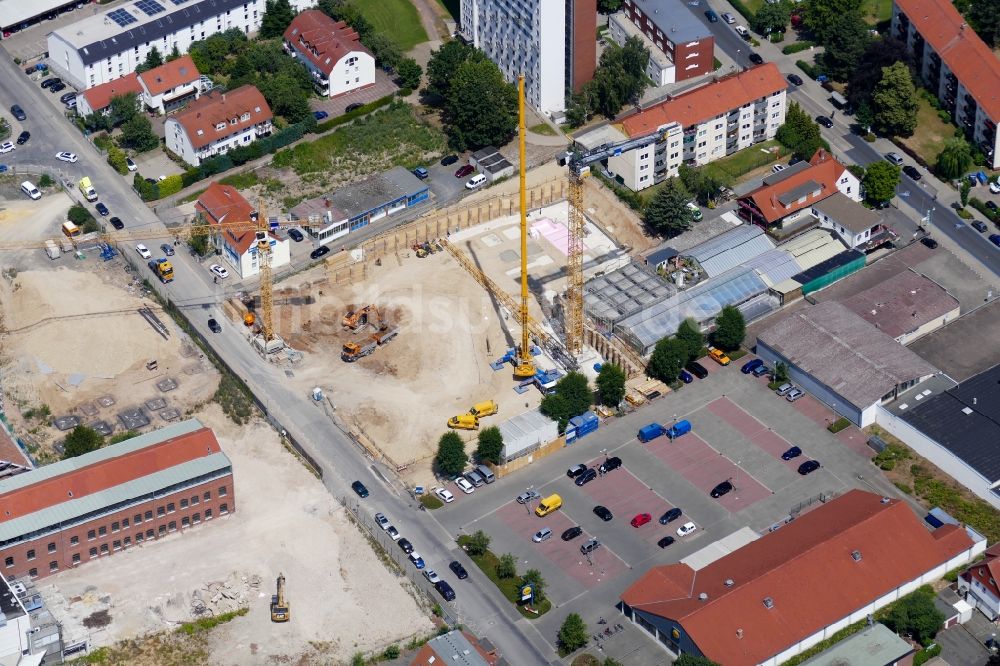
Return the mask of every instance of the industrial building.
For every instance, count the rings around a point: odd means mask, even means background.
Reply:
[[[47,648],[61,648],[60,629],[51,622],[46,623],[47,627],[38,626],[31,616],[31,611],[37,610],[41,603],[29,597],[24,583],[9,580],[6,576],[0,575],[0,662],[7,666],[39,666],[47,656],[53,657],[48,663],[58,663],[61,650],[57,649],[49,655]],[[40,641],[42,630],[46,642]]]
[[[233,186],[213,182],[199,197],[195,205],[195,209],[206,223],[214,226],[229,222],[248,222],[255,209]],[[215,248],[219,249],[229,265],[244,279],[259,274],[260,264],[255,232],[250,230],[239,232],[227,229],[212,234],[212,241]],[[288,238],[279,238],[269,232],[270,256],[270,264],[273,269],[290,264],[290,242]]]
[[[283,35],[283,47],[285,51],[302,62],[312,76],[313,85],[320,94],[331,98],[374,85],[376,68],[374,56],[360,42],[359,34],[342,21],[335,21],[320,10],[310,9],[297,14]]]
[[[396,167],[383,173],[374,175],[358,183],[349,185],[326,195],[305,201],[292,208],[290,213],[293,220],[307,220],[314,225],[326,222],[325,226],[310,226],[305,229],[312,237],[325,244],[386,217],[421,204],[429,198],[429,186],[403,167]]]
[[[702,656],[727,666],[776,666],[918,588],[975,559],[986,548],[986,539],[971,529],[948,524],[929,531],[906,502],[855,489],[799,516],[791,522],[696,570],[684,562],[654,567],[623,592],[618,607],[625,617],[650,634],[671,655],[687,654]]]
[[[134,438],[0,481],[0,500],[7,509],[0,519],[0,555],[3,559],[5,576],[40,578],[194,526],[236,510],[232,466],[211,430],[194,418]]]
[[[505,464],[517,459],[530,455],[559,437],[558,423],[536,409],[523,413],[497,425],[503,437],[503,448],[501,454],[501,463]]]
[[[245,85],[233,90],[211,92],[190,103],[186,109],[168,118],[164,127],[166,147],[192,166],[198,166],[202,161],[227,152],[232,149],[248,145],[258,139],[271,134],[273,117],[270,107],[260,91],[252,85]]]
[[[828,301],[798,311],[761,332],[756,340],[756,354],[770,366],[780,361],[787,365],[789,378],[837,413],[861,428],[874,423],[879,406],[894,400],[902,393],[937,374],[938,370],[884,332],[836,301]]]
[[[929,278],[908,269],[882,281],[870,288],[841,301],[843,305],[881,331],[889,335],[901,344],[906,345],[958,318],[960,311],[960,302],[940,285]]]
[[[609,33],[614,42],[622,47],[629,37],[638,36],[651,51],[646,73],[655,87],[683,81],[714,72],[714,38],[710,29],[698,18],[683,0],[624,0],[621,11],[609,16],[608,23]]]

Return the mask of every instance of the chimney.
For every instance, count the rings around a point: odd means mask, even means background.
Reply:
[[[862,559],[862,554],[860,550],[854,550],[851,554],[852,559],[856,562],[860,562]]]
[[[723,584],[727,587],[731,587],[735,584],[734,583],[733,579],[726,579]]]
[[[743,633],[744,633],[742,628],[737,628],[736,633],[738,639],[742,639],[743,637]]]
[[[700,601],[707,601],[708,597],[707,593],[701,592],[698,597]]]
[[[773,608],[774,604],[773,599],[770,597],[765,597],[763,600],[763,604],[765,608],[769,609]]]
[[[225,102],[226,98],[226,94],[227,93],[223,92],[221,98],[222,102]]]

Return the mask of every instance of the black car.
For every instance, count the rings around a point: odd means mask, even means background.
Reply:
[[[566,530],[562,533],[561,538],[564,541],[569,541],[581,535],[583,531],[581,527],[575,526]]]
[[[660,524],[665,525],[679,518],[682,514],[682,510],[678,507],[674,507],[663,514],[659,519]]]
[[[593,512],[600,518],[604,521],[607,522],[612,520],[613,516],[610,510],[605,507],[600,505],[594,507]]]
[[[53,85],[61,82],[61,79],[57,77],[52,77],[42,80],[40,84],[42,89],[48,88]]]
[[[711,490],[710,494],[712,498],[719,498],[733,490],[734,488],[733,484],[728,480],[720,483]]]
[[[788,461],[793,459],[801,455],[802,451],[800,447],[793,446],[781,455],[782,460]]]
[[[919,240],[922,244],[931,249],[936,249],[938,246],[938,242],[934,239],[928,236],[923,237]]]
[[[907,165],[902,168],[902,172],[910,178],[915,181],[919,181],[922,177],[920,173],[913,165]]]
[[[449,567],[457,577],[461,580],[468,578],[468,574],[461,563],[457,561],[452,561],[449,565]]]
[[[665,536],[658,541],[657,544],[660,548],[665,548],[673,544],[675,541],[674,537],[670,536]]]
[[[62,91],[66,89],[66,84],[60,81],[51,85],[49,89],[50,93],[57,93]]]
[[[719,17],[713,10],[709,10],[704,12],[707,18],[710,23],[715,23],[719,21]]]
[[[819,462],[815,460],[808,460],[800,465],[797,472],[801,475],[807,475],[820,468],[821,466]]]
[[[759,54],[755,53],[751,53],[748,57],[751,63],[759,65],[763,64],[764,60]]]
[[[574,479],[582,474],[587,471],[588,467],[584,464],[578,464],[571,467],[567,470],[567,476],[572,479]]]
[[[27,143],[30,138],[30,132],[26,131],[22,131],[19,135],[16,141],[17,144],[20,145]]]
[[[289,229],[288,233],[289,237],[293,239],[296,242],[301,242],[304,238],[302,232],[297,229]]]
[[[72,99],[74,99],[78,96],[76,92],[64,93],[60,98],[60,102],[65,103]]]
[[[597,470],[593,469],[589,469],[575,479],[575,484],[578,486],[582,486],[597,478]]]
[[[360,103],[352,103],[345,108],[345,113],[349,113],[356,110],[361,108],[364,105]]]
[[[833,128],[833,121],[828,117],[820,115],[816,117],[816,122],[824,127],[829,128]]]
[[[26,115],[22,108],[19,105],[15,104],[10,109],[13,116],[19,121],[26,121]]]
[[[791,74],[786,77],[791,83],[797,86],[803,85],[803,79],[796,74]]]
[[[168,257],[175,255],[175,251],[172,245],[168,243],[163,243],[165,244],[161,244],[160,248],[164,255]]]
[[[124,229],[124,223],[117,217],[111,217],[109,222],[114,229],[119,230]]]
[[[450,584],[443,580],[440,580],[434,585],[437,590],[446,601],[452,601],[456,598],[456,594]]]
[[[406,554],[410,554],[414,549],[411,543],[405,538],[402,538],[397,542],[399,546]]]
[[[321,246],[310,253],[311,259],[317,259],[329,253],[330,251],[329,247],[325,246]]]
[[[102,202],[95,203],[95,208],[100,215],[104,216],[108,216],[110,212],[106,205]]]
[[[989,209],[995,212],[999,209],[997,205],[994,201],[990,200],[985,203],[985,206]]]
[[[612,456],[599,466],[599,468],[602,473],[606,473],[621,467],[623,463],[620,457]]]
[[[971,224],[972,227],[981,233],[985,233],[987,230],[987,226],[983,222],[978,220],[974,220]]]
[[[221,333],[222,328],[215,318],[210,318],[208,321],[208,326],[210,330],[214,333]]]
[[[700,379],[704,379],[708,376],[708,372],[706,368],[696,361],[692,361],[685,366],[686,370]]]
[[[450,154],[441,159],[440,164],[443,166],[449,166],[455,163],[459,160],[458,156],[454,154]]]
[[[369,492],[367,488],[359,481],[354,481],[351,486],[354,491],[362,498],[366,498],[369,496]]]

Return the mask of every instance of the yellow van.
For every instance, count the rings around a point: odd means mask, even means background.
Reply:
[[[562,507],[561,497],[557,494],[553,494],[541,500],[538,506],[535,510],[536,516],[543,517]]]
[[[464,414],[455,416],[448,420],[448,427],[454,429],[477,430],[479,425],[477,417],[470,414]]]
[[[484,402],[478,403],[470,409],[469,414],[480,418],[497,414],[498,412],[498,405],[492,399]]]
[[[69,238],[80,236],[82,232],[80,228],[74,223],[70,221],[67,221],[62,224],[62,230],[63,234]]]

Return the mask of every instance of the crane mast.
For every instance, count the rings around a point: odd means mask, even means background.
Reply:
[[[525,144],[526,134],[524,90],[524,75],[520,74],[518,82],[519,119],[519,183],[521,276],[520,312],[521,332],[521,343],[516,367],[514,373],[515,377],[521,379],[532,378],[535,374],[535,368],[531,353],[529,326],[528,300],[529,296],[527,264],[528,260],[527,239],[526,176],[526,149]]]

